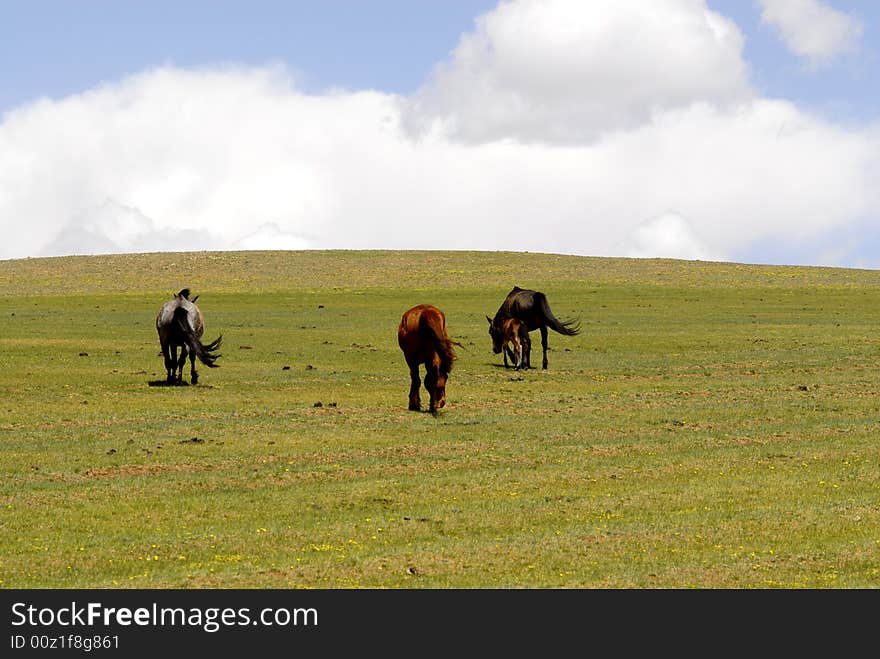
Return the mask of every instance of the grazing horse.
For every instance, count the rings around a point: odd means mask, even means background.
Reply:
[[[489,324],[489,333],[492,339],[494,354],[500,354],[504,348],[502,324],[506,318],[516,318],[524,323],[524,329],[521,333],[522,341],[522,356],[520,368],[531,368],[530,361],[531,341],[527,333],[536,329],[540,329],[543,352],[542,368],[547,369],[548,327],[561,334],[569,336],[577,335],[580,330],[579,321],[574,320],[559,321],[551,311],[545,295],[541,292],[520,288],[516,285],[506,297],[493,318],[486,317]],[[505,350],[505,357],[509,353]]]
[[[409,410],[417,411],[421,409],[419,392],[421,385],[419,367],[424,363],[426,371],[424,385],[430,396],[429,411],[435,413],[446,404],[446,383],[456,357],[453,346],[461,344],[448,338],[444,313],[434,306],[424,304],[413,307],[403,314],[398,329],[398,342],[410,371],[411,384],[409,395]]]
[[[529,341],[528,334],[525,325],[521,320],[511,317],[504,320],[501,325],[502,343],[504,361],[504,365],[508,366],[508,355],[510,355],[514,368],[518,370],[523,366],[523,347],[524,343]]]
[[[216,351],[221,344],[222,335],[207,345],[202,345],[201,338],[204,331],[204,317],[195,302],[197,295],[190,301],[188,288],[184,288],[176,296],[161,307],[156,319],[156,325],[167,373],[167,381],[171,383],[183,381],[183,368],[188,355],[191,363],[191,383],[196,384],[198,380],[195,364],[196,357],[207,366],[213,368],[218,366],[215,362],[220,356]],[[179,359],[176,351],[180,348]]]

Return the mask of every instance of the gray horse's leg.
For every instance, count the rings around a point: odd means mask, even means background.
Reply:
[[[161,345],[162,352],[164,360],[164,364],[166,369],[166,378],[169,383],[174,381],[175,360],[171,353],[171,348],[168,344],[163,342]]]
[[[183,375],[182,377],[183,370],[187,357],[187,349],[183,344],[180,348],[180,355],[177,362],[177,382],[183,382]]]

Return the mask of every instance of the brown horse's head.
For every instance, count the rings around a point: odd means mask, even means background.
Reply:
[[[500,354],[502,351],[503,340],[504,338],[502,328],[498,325],[488,316],[486,316],[489,326],[489,334],[492,340],[492,348],[494,354]]]
[[[424,380],[425,387],[428,391],[430,396],[429,411],[433,413],[445,406],[446,402],[446,386],[448,374],[440,365],[435,363],[433,367],[429,367]]]

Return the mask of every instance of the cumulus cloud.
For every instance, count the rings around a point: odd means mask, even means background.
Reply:
[[[0,216],[8,233],[0,248],[0,259],[52,254],[171,250],[344,248],[525,250],[590,255],[659,255],[706,259],[741,257],[760,244],[822,243],[823,252],[832,253],[836,234],[879,211],[877,180],[880,137],[876,128],[843,128],[809,115],[791,103],[754,97],[745,82],[737,43],[726,50],[698,26],[714,25],[736,43],[736,27],[706,10],[703,2],[582,3],[604,7],[609,24],[641,25],[647,36],[625,42],[632,58],[649,60],[666,36],[695,61],[717,47],[716,67],[723,84],[713,89],[707,75],[693,75],[689,92],[676,96],[665,89],[634,103],[604,87],[610,107],[632,109],[623,124],[606,115],[591,118],[587,133],[578,118],[563,121],[571,80],[563,76],[547,84],[546,113],[557,125],[545,133],[523,113],[471,138],[439,129],[412,134],[413,99],[375,92],[302,93],[279,68],[156,69],[64,99],[39,101],[6,114],[0,124]],[[697,37],[686,39],[678,22],[649,22],[673,5],[682,8],[678,15]],[[591,58],[606,58],[610,71],[622,58],[615,43],[591,47]],[[535,45],[562,60],[564,51],[536,25]],[[533,9],[529,1],[502,4],[479,23],[488,26],[494,13]],[[490,78],[501,65],[497,51],[490,62],[475,58],[474,67],[488,66]],[[475,125],[492,126],[492,107]],[[534,20],[518,23],[525,39]],[[457,50],[447,64],[451,71],[460,60]],[[550,2],[547,13],[569,6]],[[555,18],[563,23],[571,17],[564,11]],[[567,45],[577,54],[578,37]],[[516,71],[516,58],[503,66]]]
[[[718,255],[712,253],[702,242],[691,225],[686,219],[675,213],[668,212],[638,225],[628,237],[625,246],[625,255],[631,257],[654,257],[699,260],[718,260]]]
[[[861,23],[855,18],[839,11],[818,0],[759,0],[762,10],[762,20],[775,28],[786,47],[797,55],[808,59],[812,66],[816,66],[827,62],[841,55],[857,49],[863,30]]]
[[[330,212],[329,174],[364,115],[381,116],[378,106],[391,104],[393,100],[373,94],[309,97],[294,92],[282,70],[272,68],[207,70],[158,69],[58,101],[43,100],[5,115],[0,130],[0,218],[25,219],[40,232],[23,232],[16,243],[0,250],[34,255],[73,239],[76,227],[94,236],[88,244],[97,247],[101,235],[125,250],[162,242],[162,249],[206,249],[218,245],[251,244],[259,226],[278,226],[278,233],[296,237],[299,245],[309,245],[308,235]],[[119,211],[125,206],[138,210],[139,220]],[[101,208],[107,198],[115,200],[117,209]]]
[[[232,248],[238,250],[300,250],[309,248],[309,242],[300,236],[282,230],[277,223],[267,223],[259,226],[256,230],[232,244]]]
[[[55,236],[38,251],[39,255],[47,256],[75,254],[120,253],[137,253],[167,251],[187,251],[194,242],[202,249],[223,249],[223,242],[209,233],[191,230],[162,229],[137,209],[128,207],[109,198],[99,205],[85,209],[62,226]]]
[[[522,0],[504,3],[477,20],[474,32],[463,35],[448,61],[438,64],[430,79],[409,102],[405,119],[410,129],[417,134],[433,131],[473,143],[509,138],[563,143],[590,140],[605,132],[631,128],[643,124],[655,112],[684,107],[698,100],[725,105],[749,97],[748,69],[742,57],[743,38],[735,23],[708,9],[702,0]]]

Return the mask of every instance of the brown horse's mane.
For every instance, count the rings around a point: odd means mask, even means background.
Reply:
[[[451,339],[447,336],[440,317],[430,314],[422,314],[420,321],[420,327],[432,342],[437,353],[440,359],[440,370],[443,374],[447,374],[451,373],[456,357],[454,346],[461,346],[461,344]]]
[[[456,354],[452,346],[457,343],[448,338],[439,339],[437,352],[441,360],[440,369],[442,373],[448,374],[452,371],[454,362],[456,358]]]

